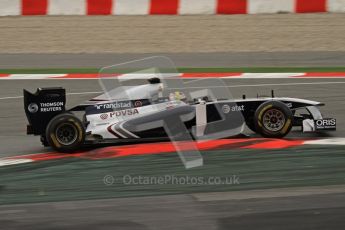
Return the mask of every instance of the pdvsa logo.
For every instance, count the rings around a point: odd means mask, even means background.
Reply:
[[[108,118],[108,114],[101,114],[100,117],[103,121],[104,120]]]
[[[28,111],[31,113],[36,113],[39,109],[38,105],[36,103],[32,103],[28,105]]]
[[[130,116],[134,115],[139,114],[139,113],[138,109],[128,109],[124,110],[116,111],[110,113],[110,118],[125,116]]]

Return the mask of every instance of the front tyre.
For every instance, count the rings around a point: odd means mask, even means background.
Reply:
[[[279,101],[269,101],[264,103],[258,107],[255,113],[255,118],[254,116],[255,122],[256,131],[260,134],[265,137],[272,138],[281,138],[287,135],[290,131],[292,127],[293,123],[293,115],[290,109],[283,103]]]
[[[46,129],[46,137],[47,141],[51,147],[57,151],[62,152],[73,152],[79,150],[83,144],[85,139],[85,130],[83,125],[81,121],[77,117],[69,113],[65,113],[55,116],[49,123]]]

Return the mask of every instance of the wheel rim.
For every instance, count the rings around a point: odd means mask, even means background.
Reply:
[[[280,131],[284,126],[286,121],[284,113],[282,111],[275,109],[271,109],[267,111],[266,111],[263,116],[263,124],[266,129],[270,131],[275,132]]]
[[[55,135],[59,143],[63,145],[69,145],[74,143],[77,139],[77,130],[75,126],[69,123],[62,123],[56,128],[56,132]]]

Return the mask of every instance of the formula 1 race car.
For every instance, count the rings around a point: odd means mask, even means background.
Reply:
[[[64,88],[40,88],[33,94],[24,89],[24,101],[25,111],[29,124],[27,128],[27,134],[40,135],[42,144],[51,147],[60,152],[71,152],[76,151],[87,145],[128,142],[159,141],[170,139],[174,136],[178,136],[186,130],[194,140],[212,138],[214,132],[220,133],[219,128],[237,130],[234,132],[224,132],[215,138],[231,137],[243,132],[245,125],[255,133],[268,138],[281,138],[287,135],[293,127],[300,127],[303,132],[311,132],[331,130],[336,130],[336,120],[332,118],[324,118],[317,107],[325,105],[319,102],[295,98],[275,97],[273,91],[270,97],[247,98],[244,94],[242,99],[212,99],[206,96],[189,98],[182,92],[170,92],[167,96],[160,93],[164,90],[160,78],[150,78],[147,83],[129,88],[127,93],[131,95],[130,99],[125,99],[116,96],[116,92],[101,95],[66,111],[66,94]],[[184,125],[179,132],[175,130],[179,122]],[[82,112],[82,116],[76,116]]]

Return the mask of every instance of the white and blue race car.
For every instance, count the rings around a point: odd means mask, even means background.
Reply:
[[[324,118],[318,107],[323,106],[320,102],[294,98],[280,97],[274,97],[273,91],[271,97],[257,98],[226,99],[213,99],[207,96],[200,96],[188,97],[185,93],[177,91],[164,95],[164,86],[159,78],[150,78],[146,84],[127,88],[128,98],[120,98],[115,90],[99,96],[70,109],[66,109],[66,94],[64,88],[40,88],[33,94],[24,89],[24,107],[29,124],[27,128],[27,134],[39,135],[44,146],[50,146],[59,152],[73,152],[79,150],[84,146],[100,144],[114,144],[124,142],[134,142],[172,140],[183,140],[184,137],[188,136],[195,140],[213,138],[222,138],[234,136],[244,132],[245,125],[254,132],[269,138],[281,138],[287,135],[293,127],[300,127],[303,132],[311,132],[336,130],[336,120],[332,118]],[[215,132],[222,135],[213,135]],[[77,116],[80,112],[83,116]]]

